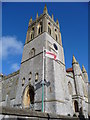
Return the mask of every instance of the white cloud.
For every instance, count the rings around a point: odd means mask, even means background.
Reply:
[[[11,65],[11,69],[14,71],[16,71],[20,69],[19,65],[16,63],[15,63]]]
[[[21,41],[17,40],[18,39],[14,36],[3,36],[1,41],[1,38],[0,41],[0,48],[2,47],[2,49],[0,49],[0,55],[0,59],[3,58],[4,59],[8,57],[9,55],[13,55],[22,54],[23,47],[23,43]]]

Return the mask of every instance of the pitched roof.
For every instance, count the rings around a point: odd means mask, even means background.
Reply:
[[[65,71],[68,72],[73,72],[73,69],[71,68],[69,68]]]

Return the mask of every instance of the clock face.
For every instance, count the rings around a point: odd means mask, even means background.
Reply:
[[[56,44],[54,43],[53,45],[56,51],[57,49],[58,51],[58,48]]]

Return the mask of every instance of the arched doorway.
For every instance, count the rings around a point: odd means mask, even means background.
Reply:
[[[26,108],[30,108],[30,105],[33,104],[34,104],[34,87],[30,85],[28,85],[28,87],[27,85],[25,89],[24,89],[22,103],[23,103],[23,107]]]
[[[78,103],[75,99],[74,104],[74,106],[75,112],[79,112]]]

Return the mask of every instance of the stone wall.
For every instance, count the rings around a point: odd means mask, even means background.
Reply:
[[[73,117],[56,115],[56,114],[45,113],[34,111],[23,109],[19,109],[6,107],[2,107],[2,111],[0,111],[0,119],[3,120],[13,120],[11,119],[18,120],[52,120],[50,119],[57,120],[79,120],[79,118]]]

